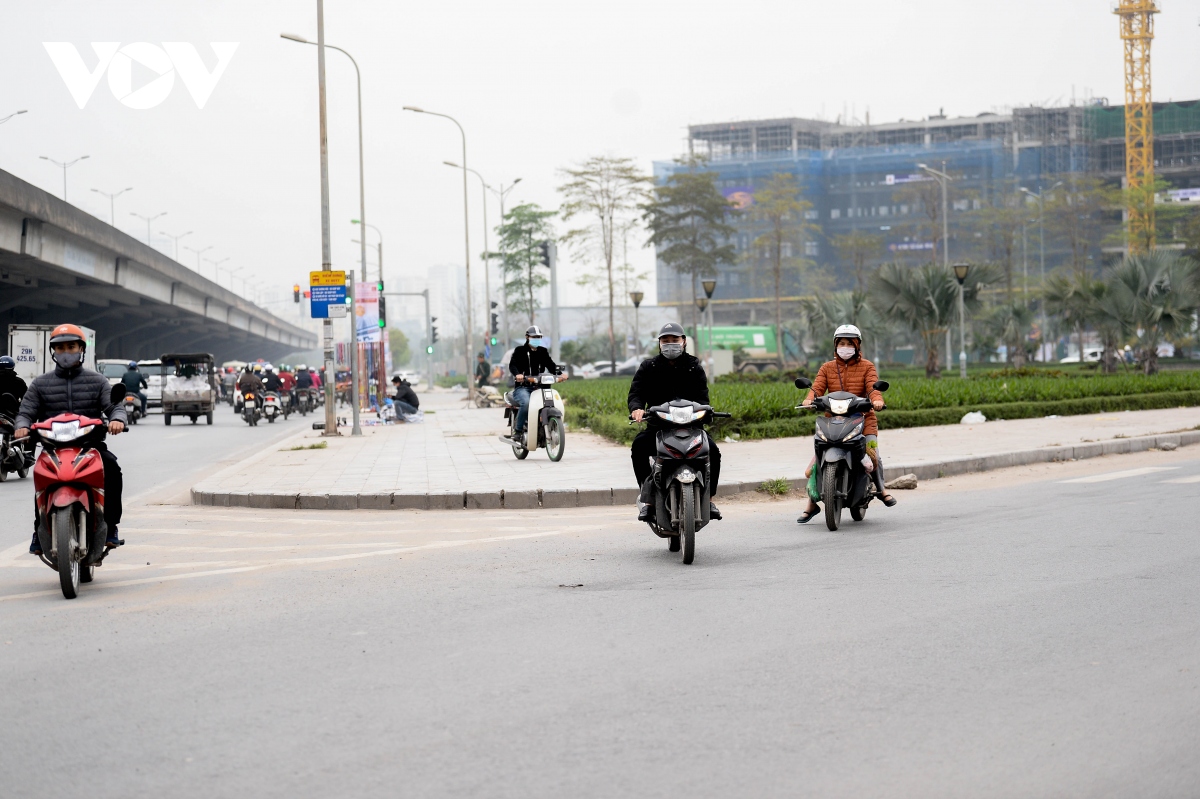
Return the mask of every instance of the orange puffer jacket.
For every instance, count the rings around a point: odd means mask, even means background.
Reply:
[[[879,378],[875,365],[860,354],[845,363],[839,357],[825,363],[821,366],[811,388],[805,398],[805,402],[834,391],[846,391],[860,397],[866,397],[873,401],[882,400],[882,394],[871,387]],[[878,435],[878,426],[875,411],[868,411],[865,417],[863,434],[868,435]]]

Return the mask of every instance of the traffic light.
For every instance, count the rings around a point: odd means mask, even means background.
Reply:
[[[299,303],[301,296],[301,289],[299,284],[294,284],[293,288],[294,300],[295,303]]]
[[[494,347],[496,346],[498,342],[498,338],[494,335],[490,337],[490,346]]]
[[[380,295],[378,299],[378,323],[380,328],[386,328],[386,300],[384,296]]]
[[[499,315],[494,312],[491,315],[491,325],[490,332],[493,338],[493,340],[498,333],[499,329]]]
[[[438,331],[436,325],[434,324],[437,320],[437,317],[431,317],[431,344],[438,342]],[[429,351],[432,352],[432,346]]]
[[[550,265],[550,241],[544,241],[539,243],[540,258],[541,264],[548,268]]]
[[[432,355],[434,351],[434,346],[430,345],[425,348],[427,349],[426,350],[427,354]]]

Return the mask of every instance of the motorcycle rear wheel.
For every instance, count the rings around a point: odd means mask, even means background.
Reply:
[[[6,482],[8,474],[7,470],[0,468],[0,482]]]
[[[837,498],[837,487],[838,463],[834,462],[823,465],[821,475],[821,488],[820,492],[824,508],[826,524],[830,531],[837,531],[840,524],[842,508],[841,503]]]
[[[73,599],[77,597],[80,578],[80,562],[74,555],[70,543],[64,547],[63,542],[72,542],[78,539],[76,518],[72,508],[57,508],[51,518],[56,548],[56,559],[62,592],[66,599]]]
[[[854,521],[859,522],[865,520],[867,509],[867,505],[864,503],[863,505],[856,507],[852,507],[849,509],[851,517]]]
[[[693,564],[695,550],[695,538],[697,514],[697,507],[696,495],[698,487],[694,483],[681,487],[682,501],[681,526],[680,533],[683,565]]]

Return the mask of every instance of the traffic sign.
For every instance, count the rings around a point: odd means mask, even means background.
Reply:
[[[346,313],[346,273],[342,271],[312,271],[310,275],[310,305],[312,318],[331,318],[344,317]]]

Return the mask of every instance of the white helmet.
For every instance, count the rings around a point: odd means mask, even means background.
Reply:
[[[298,371],[307,371],[308,367],[304,364],[300,364],[296,367]]]
[[[833,337],[835,342],[839,339],[855,339],[861,342],[862,338],[861,332],[856,326],[849,324],[845,324],[840,326],[836,329]]]

